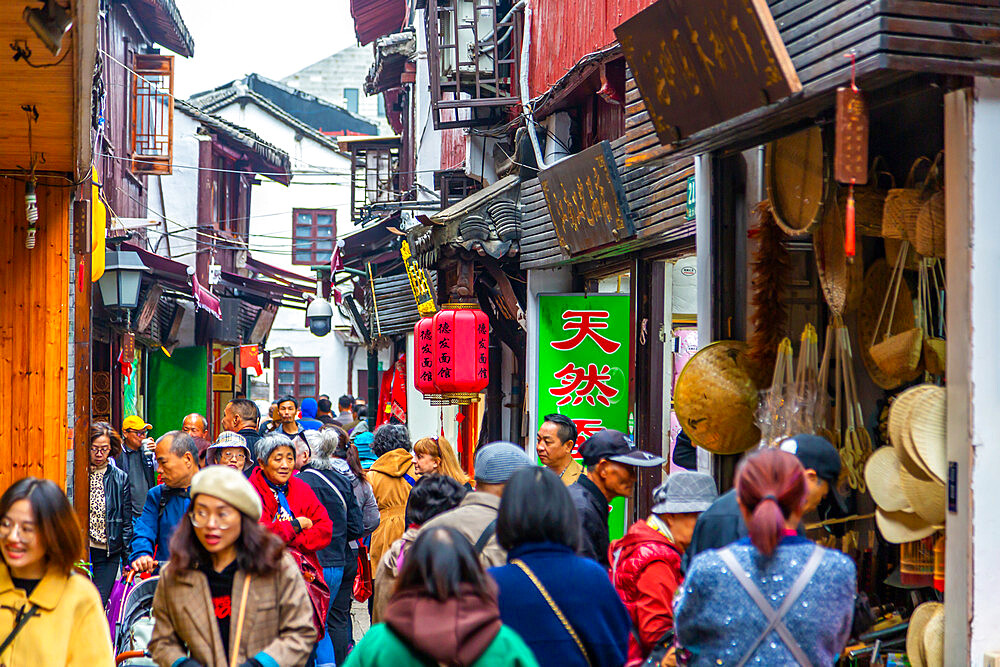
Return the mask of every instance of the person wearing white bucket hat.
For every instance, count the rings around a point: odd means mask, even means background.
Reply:
[[[624,537],[611,544],[609,554],[612,565],[612,582],[626,606],[636,631],[629,638],[629,664],[649,658],[652,653],[667,653],[673,631],[673,612],[671,606],[674,594],[682,579],[681,558],[690,541],[698,516],[712,504],[718,495],[714,479],[709,474],[680,470],[670,475],[667,480],[653,491],[652,513],[647,519],[634,522]]]

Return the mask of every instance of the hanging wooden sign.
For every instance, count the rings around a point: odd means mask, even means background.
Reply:
[[[802,87],[770,11],[767,0],[659,0],[620,25],[614,30],[637,84],[647,111],[662,144],[668,144],[800,91]]]
[[[837,89],[836,102],[835,144],[834,163],[834,177],[839,183],[859,185],[866,184],[869,176],[868,159],[869,127],[868,105],[861,91],[854,87],[846,86]]]
[[[609,143],[604,141],[540,172],[538,176],[552,221],[561,246],[570,255],[574,255],[630,238],[636,233],[623,187]]]
[[[129,332],[122,335],[121,352],[121,361],[127,363],[132,363],[135,359],[135,337],[133,333]]]

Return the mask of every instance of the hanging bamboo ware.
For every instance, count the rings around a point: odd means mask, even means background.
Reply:
[[[872,263],[866,271],[862,298],[858,313],[858,327],[859,353],[871,379],[882,389],[895,389],[905,382],[915,380],[919,372],[908,378],[894,377],[882,371],[874,361],[869,352],[869,344],[875,335],[886,286],[890,283],[892,275],[891,269],[882,258]],[[912,305],[912,297],[908,286],[904,280],[899,286],[899,294],[889,333],[893,334],[900,333],[914,327],[916,321]]]
[[[793,352],[790,339],[786,337],[779,344],[776,356],[773,375],[770,386],[765,392],[757,413],[757,426],[761,431],[761,446],[772,446],[788,435],[787,412],[789,406],[794,400],[793,369]]]
[[[765,171],[768,197],[772,205],[776,222],[789,235],[803,235],[820,221],[827,190],[828,168],[823,142],[823,133],[818,125],[808,129],[772,142],[767,146]]]
[[[912,512],[912,508],[901,486],[901,464],[895,448],[891,446],[885,446],[876,450],[869,458],[865,467],[865,479],[872,498],[879,507],[886,511],[894,512],[899,511]]]
[[[925,369],[932,375],[941,376],[945,373],[946,346],[944,326],[945,321],[944,310],[945,297],[943,264],[938,260],[931,258],[921,262],[919,286],[922,299],[922,307],[924,334],[923,352]],[[931,284],[933,282],[933,296]]]
[[[921,256],[943,258],[945,254],[945,203],[943,191],[938,191],[930,196],[920,209],[916,221],[914,248]]]
[[[912,241],[912,237],[908,235],[907,229],[915,232],[916,218],[923,204],[923,188],[917,186],[916,175],[918,167],[925,163],[930,166],[934,164],[926,157],[920,157],[912,164],[903,187],[890,189],[887,193],[883,209],[882,228],[882,237]]]
[[[863,264],[859,254],[849,262],[845,250],[845,236],[843,211],[836,196],[830,198],[824,209],[823,222],[813,231],[813,243],[818,275],[825,299],[833,314],[843,314],[851,312],[856,309],[861,298],[864,276]]]
[[[870,341],[869,354],[879,368],[889,376],[905,379],[919,372],[923,348],[923,329],[917,325],[898,333],[892,333],[892,327],[903,282],[903,262],[907,251],[907,241],[904,245],[895,267],[885,294],[877,323]],[[883,335],[882,325],[884,321],[886,325]],[[909,306],[912,310],[912,301]],[[904,300],[903,305],[908,305]]]
[[[740,341],[720,341],[707,346],[696,353],[686,364],[677,380],[674,396],[674,403],[679,422],[695,444],[716,454],[734,454],[746,451],[759,443],[761,434],[754,421],[759,399],[757,386],[752,378],[754,370],[746,352],[747,345]]]
[[[867,185],[855,185],[854,189],[855,211],[855,222],[857,234],[875,237],[881,236],[883,212],[887,191],[895,187],[895,182],[892,174],[888,172],[884,159],[878,155],[872,162]],[[836,200],[841,212],[846,211],[847,193],[847,188],[839,187]],[[889,188],[880,188],[880,183],[889,183]]]

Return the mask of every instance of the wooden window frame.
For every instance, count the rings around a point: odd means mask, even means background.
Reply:
[[[283,397],[291,395],[299,402],[304,398],[315,398],[319,395],[320,379],[320,364],[319,357],[281,357],[274,360],[274,400],[279,400]],[[292,384],[280,382],[281,373],[293,372],[295,377]],[[303,384],[300,380],[300,376],[312,373],[316,382]],[[300,369],[301,362],[314,362],[314,371],[304,371]],[[300,389],[304,386],[311,386],[315,389],[311,395],[303,396]],[[292,361],[295,369],[291,371],[282,370],[282,363]],[[291,386],[291,391],[287,388]]]
[[[174,64],[172,56],[152,54],[134,54],[130,90],[130,104],[132,172],[136,174],[153,175],[172,175],[172,164]],[[166,85],[156,82],[157,77],[166,77]]]
[[[337,242],[337,209],[314,209],[294,208],[292,214],[292,264],[303,266],[324,266],[329,265]],[[332,220],[332,234],[328,237],[319,235],[317,231],[319,215],[330,215]],[[299,215],[311,215],[311,232],[309,236],[300,236],[298,231],[300,223]],[[317,248],[317,242],[331,241],[331,248],[321,250]],[[309,260],[299,259],[299,252],[309,251]],[[298,245],[301,243],[311,243],[308,248]]]

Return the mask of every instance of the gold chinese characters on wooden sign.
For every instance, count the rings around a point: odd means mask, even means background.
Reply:
[[[539,179],[553,225],[562,247],[568,254],[574,255],[611,244],[635,236],[635,230],[626,198],[609,143],[605,140],[539,173]]]
[[[835,135],[834,174],[836,181],[846,184],[864,185],[868,182],[868,171],[869,116],[867,103],[861,91],[851,87],[841,87],[837,89]]]
[[[408,242],[403,240],[400,247],[400,252],[417,306],[419,314],[423,317],[433,315],[436,311],[435,301],[425,273],[419,266],[412,256]]]
[[[765,0],[659,0],[617,27],[614,31],[620,43],[660,142],[666,145],[802,90],[801,84]]]

